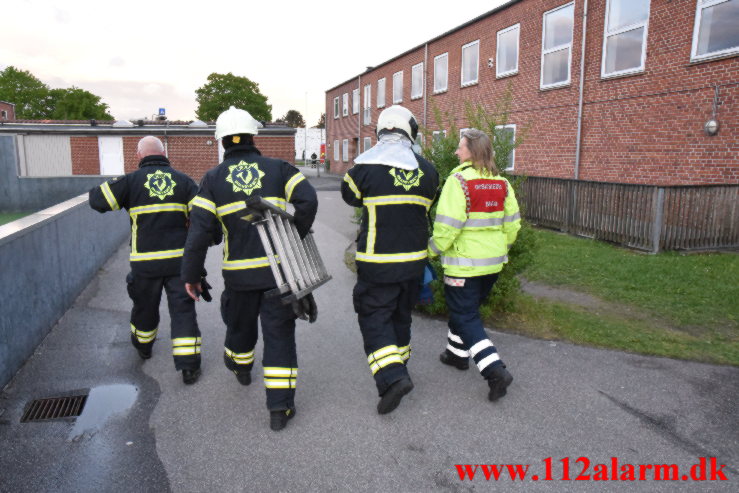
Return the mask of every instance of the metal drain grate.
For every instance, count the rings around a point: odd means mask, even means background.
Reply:
[[[84,408],[88,395],[40,399],[31,402],[20,421],[22,422],[29,422],[49,420],[79,416]]]

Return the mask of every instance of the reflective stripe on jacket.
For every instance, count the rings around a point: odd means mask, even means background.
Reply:
[[[359,278],[375,282],[400,282],[422,276],[426,258],[429,227],[427,215],[438,190],[438,174],[432,164],[420,156],[415,156],[420,166],[415,170],[405,170],[382,164],[358,164],[349,169],[345,175],[341,190],[343,199],[349,205],[363,208],[357,244],[356,258]]]
[[[315,218],[318,203],[315,189],[296,167],[284,161],[263,156],[255,146],[247,144],[233,146],[225,151],[223,162],[206,173],[201,182],[199,191],[192,204],[191,223],[188,234],[182,268],[182,278],[187,282],[197,282],[204,263],[211,236],[217,231],[222,230],[225,241],[223,255],[222,270],[226,284],[232,289],[245,291],[267,289],[275,286],[275,281],[257,230],[250,222],[242,219],[247,215],[246,202],[252,197],[258,196],[285,210],[289,201],[294,207],[294,222],[301,236],[307,234]]]
[[[513,189],[508,181],[500,175],[491,176],[481,174],[467,161],[454,169],[445,183],[438,203],[432,237],[429,241],[429,256],[440,256],[445,274],[452,277],[473,277],[500,272],[507,261],[508,250],[515,240],[520,227],[520,213]],[[460,181],[454,174],[459,174],[466,182],[469,195],[469,214],[467,210],[468,201]]]
[[[127,210],[130,216],[131,230],[131,249],[130,256],[131,268],[134,273],[149,277],[171,276],[180,274],[180,263],[187,234],[187,223],[191,202],[197,191],[197,186],[191,178],[171,167],[166,157],[154,155],[145,157],[140,161],[138,170],[120,177],[111,179],[89,191],[89,202],[91,207],[100,212],[116,211],[122,208]]]

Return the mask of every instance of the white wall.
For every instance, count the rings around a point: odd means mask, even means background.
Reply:
[[[305,128],[296,128],[297,132],[295,136],[295,157],[297,161],[303,159],[303,149],[307,148],[306,158],[310,159],[311,155],[314,151],[320,160],[320,144],[325,143],[326,135],[326,129],[310,128],[307,129],[307,136]]]

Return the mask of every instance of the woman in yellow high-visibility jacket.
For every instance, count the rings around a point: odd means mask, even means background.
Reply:
[[[504,396],[513,379],[485,331],[479,313],[480,305],[488,296],[507,260],[507,253],[516,238],[520,225],[519,207],[511,184],[497,172],[494,162],[490,138],[481,130],[469,129],[463,133],[456,153],[462,164],[453,170],[444,185],[438,204],[432,237],[429,243],[429,256],[441,256],[444,273],[445,296],[450,315],[447,347],[440,357],[442,363],[464,370],[469,369],[468,358],[472,357],[489,386],[489,400],[494,401]]]

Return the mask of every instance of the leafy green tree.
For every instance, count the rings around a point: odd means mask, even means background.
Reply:
[[[280,120],[284,121],[288,126],[295,128],[301,128],[305,127],[305,121],[302,115],[299,111],[290,109]]]
[[[5,70],[0,71],[0,99],[15,104],[16,119],[42,119],[51,117],[51,97],[49,87],[27,71],[21,70],[9,65]]]
[[[246,110],[257,120],[272,121],[272,107],[267,101],[267,97],[260,92],[258,84],[245,77],[236,76],[229,72],[228,74],[211,73],[207,79],[207,83],[196,90],[198,106],[196,113],[198,119],[205,121],[212,121],[217,119],[218,115],[232,106]]]
[[[317,124],[315,128],[317,128],[321,129],[325,128],[326,115],[325,112],[323,113],[321,113],[321,115]]]
[[[101,102],[101,98],[85,90],[72,86],[71,88],[65,89],[52,89],[50,93],[52,101],[51,106],[53,109],[51,115],[52,119],[67,120],[85,120],[89,119],[106,120],[113,120],[113,118],[108,112],[108,105]]]

